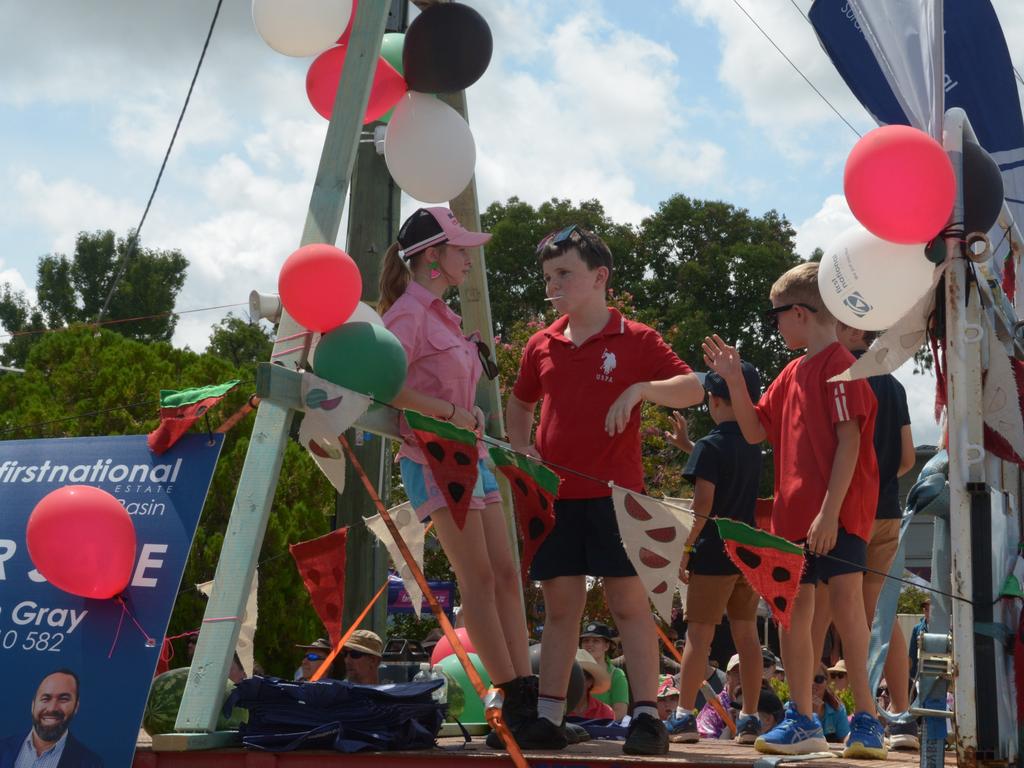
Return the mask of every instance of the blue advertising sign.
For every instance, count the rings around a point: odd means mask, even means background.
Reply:
[[[401,578],[394,576],[389,576],[387,612],[392,614],[399,613],[414,613],[412,601]],[[442,609],[445,613],[451,615],[454,607],[455,591],[455,583],[448,581],[427,581],[430,588]],[[421,606],[421,612],[430,616],[431,610],[429,603],[424,596]]]
[[[130,768],[150,685],[186,562],[222,444],[223,435],[187,435],[161,456],[148,450],[145,435],[0,442],[0,688],[0,768],[13,768],[22,749],[31,750],[30,766],[37,758],[37,751],[55,743],[52,761],[40,760],[39,766],[58,768],[56,750],[60,750],[59,768]],[[135,566],[124,596],[129,615],[117,601],[82,598],[51,586],[35,569],[26,547],[26,526],[33,508],[47,494],[64,485],[93,485],[114,495],[131,515],[137,539]]]

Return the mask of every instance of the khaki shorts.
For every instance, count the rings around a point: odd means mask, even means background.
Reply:
[[[872,581],[883,581],[891,566],[897,552],[901,519],[875,519],[867,547],[865,580]]]
[[[736,621],[755,621],[759,599],[757,594],[742,575],[711,575],[691,574],[688,585],[685,612],[685,621],[716,625],[720,624],[723,614],[727,614],[731,622]]]

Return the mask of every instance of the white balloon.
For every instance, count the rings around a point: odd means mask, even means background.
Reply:
[[[346,321],[346,323],[355,322],[360,322],[371,323],[384,328],[384,323],[381,316],[377,311],[367,304],[363,302],[358,302],[356,308],[351,316]]]
[[[285,55],[297,57],[313,56],[332,46],[344,32],[352,15],[352,0],[252,0],[252,17],[257,30],[266,43],[275,50]]]
[[[473,176],[475,165],[475,143],[468,124],[454,109],[431,95],[408,91],[396,106],[387,128],[384,145],[386,164],[396,183],[413,198],[426,203],[446,203],[460,194],[469,184]]]
[[[818,284],[825,305],[836,318],[850,327],[874,331],[887,329],[899,321],[930,288],[934,265],[924,255],[925,244],[897,244],[881,239],[858,224],[842,233],[832,242],[822,258],[818,274]]]

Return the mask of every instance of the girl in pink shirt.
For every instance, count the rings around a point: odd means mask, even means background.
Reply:
[[[462,334],[461,319],[443,301],[444,294],[463,283],[472,265],[468,248],[476,248],[491,239],[489,234],[466,231],[447,207],[417,209],[401,227],[397,241],[385,254],[380,287],[380,307],[386,327],[402,342],[409,363],[405,386],[392,403],[395,407],[413,410],[482,435],[485,422],[484,414],[474,403],[477,383],[487,364],[491,377],[497,373],[488,350],[480,343],[477,334],[467,337]],[[497,481],[483,462],[484,444],[479,442],[479,475],[465,525],[460,531],[420,449],[403,418],[402,427],[403,443],[397,457],[407,495],[421,520],[431,519],[458,580],[469,634],[490,677],[504,692],[503,717],[511,730],[536,717],[537,684],[531,670],[526,624]]]

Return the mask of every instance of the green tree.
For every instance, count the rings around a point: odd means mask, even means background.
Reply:
[[[134,234],[119,239],[112,230],[78,233],[73,257],[55,253],[40,257],[37,266],[37,307],[30,307],[23,293],[15,291],[7,283],[0,297],[0,318],[9,334],[18,334],[5,345],[2,358],[7,364],[22,365],[26,361],[29,348],[39,339],[39,335],[25,332],[68,327],[75,323],[94,322],[113,288],[111,299],[104,314],[109,329],[126,337],[147,342],[171,340],[178,318],[173,312],[176,298],[184,284],[188,261],[178,250],[157,250],[144,248],[136,241],[134,249],[129,247]]]
[[[0,439],[18,439],[147,433],[158,425],[159,389],[181,389],[242,377],[244,383],[226,396],[212,419],[222,419],[239,409],[252,391],[252,376],[220,356],[176,349],[166,342],[142,343],[107,330],[79,327],[40,336],[27,357],[25,374],[0,377]],[[268,673],[288,676],[297,665],[294,644],[324,635],[286,546],[330,531],[334,507],[334,493],[320,471],[296,443],[287,444],[273,509],[260,554],[260,617],[256,640],[256,657]],[[171,636],[199,628],[206,602],[193,585],[213,578],[254,419],[251,414],[227,434],[195,538],[169,628]],[[184,642],[178,642],[175,665],[185,664]]]
[[[237,368],[252,369],[255,365],[269,360],[273,347],[271,336],[262,325],[251,323],[230,313],[213,328],[208,345],[207,352],[229,361]]]

